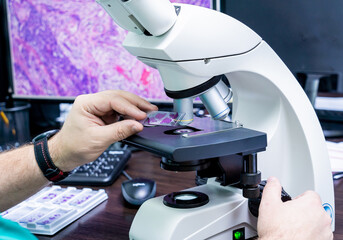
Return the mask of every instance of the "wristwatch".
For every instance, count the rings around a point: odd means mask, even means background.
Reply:
[[[32,142],[34,145],[34,151],[36,160],[43,174],[48,180],[53,182],[57,182],[64,179],[65,178],[69,175],[69,172],[64,172],[57,167],[55,165],[53,162],[49,153],[48,144],[48,139],[54,135],[60,130],[51,130],[40,134],[34,138],[33,138]]]

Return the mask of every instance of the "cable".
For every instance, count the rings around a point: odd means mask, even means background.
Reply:
[[[132,180],[132,176],[131,178],[128,173],[124,170],[123,169],[122,173],[128,180]]]

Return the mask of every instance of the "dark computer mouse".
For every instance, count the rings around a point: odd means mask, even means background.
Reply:
[[[139,206],[145,202],[147,200],[154,197],[156,193],[156,185],[155,181],[148,179],[141,178],[137,178],[135,179],[128,180],[124,182],[123,182],[121,187],[122,191],[122,194],[124,198],[128,203],[132,205]]]

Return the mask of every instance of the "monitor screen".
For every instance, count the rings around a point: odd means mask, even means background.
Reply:
[[[53,99],[62,100],[74,99],[77,95],[97,92],[109,89],[120,89],[129,91],[154,102],[168,102],[172,100],[166,96],[160,76],[157,70],[147,66],[128,53],[121,45],[128,31],[119,27],[95,0],[72,0],[68,1],[34,0],[7,0],[7,17],[11,59],[12,83],[15,98],[34,99]],[[212,0],[172,0],[171,2],[194,4],[208,8],[212,8]]]

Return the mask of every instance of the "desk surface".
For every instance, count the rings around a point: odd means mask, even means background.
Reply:
[[[38,235],[37,237],[42,240],[52,239],[54,240],[61,239],[65,240],[70,239],[81,239],[85,240],[92,239],[128,239],[128,234],[130,226],[137,210],[125,206],[124,201],[121,195],[121,183],[127,179],[122,174],[113,185],[105,188],[109,198],[97,207],[67,227],[51,237],[42,236]],[[132,178],[141,177],[150,178],[155,180],[157,184],[157,196],[195,186],[195,172],[178,173],[162,170],[159,166],[159,158],[152,155],[146,152],[138,152],[133,154],[132,158],[129,162],[126,170]],[[336,230],[334,235],[336,240],[343,240],[343,180],[335,182],[336,218]]]

